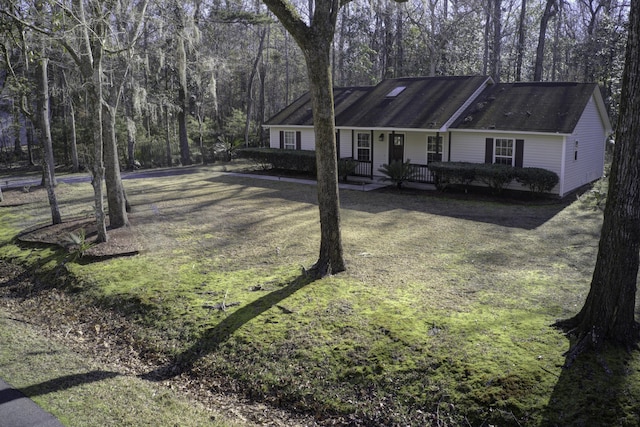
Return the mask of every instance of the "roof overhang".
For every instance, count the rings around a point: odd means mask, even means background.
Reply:
[[[503,134],[507,134],[530,135],[537,135],[554,136],[561,137],[570,136],[570,133],[551,132],[531,131],[510,130],[494,129],[462,129],[454,128],[449,130],[462,133],[480,133]]]
[[[594,90],[593,96],[600,116],[604,126],[605,134],[609,135],[613,131],[612,127],[602,95],[598,85]]]

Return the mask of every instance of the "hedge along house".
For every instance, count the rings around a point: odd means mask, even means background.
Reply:
[[[410,160],[416,171],[415,181],[429,183],[435,180],[428,167],[430,162],[439,161],[509,164],[516,167],[540,167],[557,173],[560,179],[553,192],[561,196],[602,176],[604,168],[605,141],[612,129],[597,84],[562,83],[514,83],[494,84],[491,78],[480,76],[454,76],[387,79],[373,87],[334,88],[336,135],[339,158],[352,158],[358,162],[355,175],[373,178],[383,175],[377,170],[385,163]],[[309,95],[305,94],[266,122],[270,132],[270,147],[297,150],[314,150],[315,144]],[[513,188],[524,189],[518,185]]]

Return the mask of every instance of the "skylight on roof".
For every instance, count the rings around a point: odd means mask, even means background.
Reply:
[[[406,89],[406,86],[398,86],[389,92],[386,96],[388,98],[396,97],[397,96],[403,91]]]

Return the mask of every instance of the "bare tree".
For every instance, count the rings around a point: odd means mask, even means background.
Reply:
[[[46,51],[44,37],[41,42],[40,57],[38,61],[38,67],[36,72],[39,85],[38,110],[38,118],[37,120],[40,133],[40,137],[43,153],[43,168],[44,184],[47,194],[49,202],[53,224],[58,224],[62,222],[61,216],[54,187],[56,186],[55,169],[55,162],[53,152],[53,147],[50,122],[49,102],[48,67],[49,59]]]
[[[543,76],[543,67],[546,36],[549,20],[557,14],[559,9],[558,0],[547,0],[543,14],[541,18],[539,38],[536,52],[536,56],[533,81],[541,81]]]
[[[46,190],[52,217],[52,223],[57,224],[62,222],[61,216],[55,191],[56,180],[55,173],[55,163],[51,133],[49,79],[48,71],[49,65],[49,59],[47,31],[44,22],[44,18],[50,11],[46,10],[46,4],[41,0],[37,0],[28,16],[22,17],[18,7],[15,11],[9,8],[5,9],[5,13],[11,20],[13,25],[18,28],[22,51],[24,58],[24,77],[29,76],[29,58],[34,52],[28,46],[24,28],[39,28],[34,44],[38,45],[35,55],[37,62],[35,73],[37,87],[36,100],[36,112],[34,113],[28,101],[29,90],[22,83],[19,91],[20,101],[20,107],[23,113],[38,128],[38,134],[42,149],[43,184]],[[6,46],[4,48],[6,62],[11,76],[16,80],[20,80],[13,69]]]
[[[640,2],[632,1],[621,96],[620,113],[617,124],[614,155],[609,180],[609,186],[596,263],[589,293],[582,309],[575,317],[555,323],[579,338],[569,353],[568,364],[581,352],[591,348],[599,348],[606,342],[612,342],[629,348],[637,342],[639,327],[634,318],[640,245],[640,16]]]
[[[526,14],[527,4],[526,0],[522,0],[521,5],[519,21],[518,28],[518,40],[516,50],[516,70],[515,81],[522,81],[522,68],[524,53],[525,46],[526,24]]]

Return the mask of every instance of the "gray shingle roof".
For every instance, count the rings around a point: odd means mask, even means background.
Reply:
[[[455,76],[451,77],[429,77],[386,79],[361,98],[359,102],[344,110],[340,115],[336,114],[336,125],[341,126],[371,128],[420,128],[424,129],[439,128],[454,115],[470,97],[489,78],[482,76]],[[406,87],[396,96],[387,96],[398,87]]]
[[[534,82],[522,83],[501,83],[490,86],[466,109],[452,125],[451,128],[464,129],[492,129],[510,131],[521,131],[569,133],[573,132],[590,98],[598,86],[594,83],[586,83]]]
[[[307,92],[268,120],[265,124],[270,125],[313,126],[310,96]],[[367,87],[356,87],[334,88],[334,105],[336,117],[339,116],[344,110],[352,105],[374,88],[368,85]]]
[[[446,77],[413,77],[382,80],[377,86],[334,88],[336,126],[340,127],[375,128],[440,129],[489,78],[485,76],[450,76]],[[510,83],[490,84],[460,115],[449,128],[456,129],[492,129],[510,131],[569,133],[573,131],[587,103],[597,88],[595,83],[520,82]],[[310,96],[306,93],[266,122],[266,126],[313,126]]]

